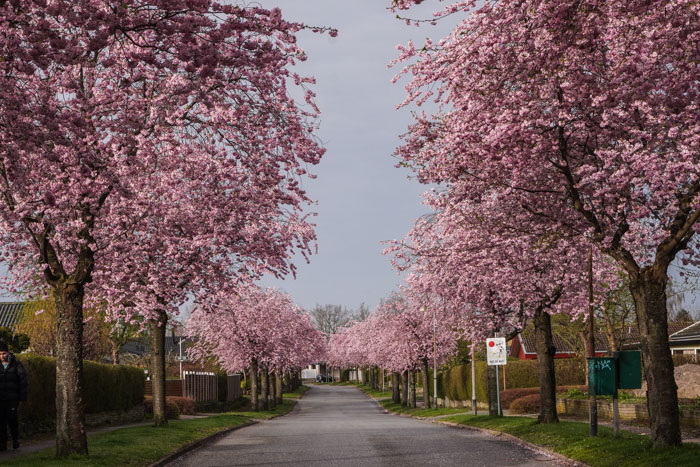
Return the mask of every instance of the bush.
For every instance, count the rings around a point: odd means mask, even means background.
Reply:
[[[528,414],[535,413],[539,412],[540,408],[540,393],[523,396],[512,401],[510,405],[510,414]]]
[[[172,397],[166,397],[166,404],[165,409],[166,415],[166,419],[179,419],[180,411],[177,404],[172,400]],[[151,396],[146,396],[143,401],[145,415],[153,416],[153,400]]]
[[[143,403],[145,375],[141,369],[122,365],[101,364],[84,360],[83,365],[84,369],[83,378],[84,383],[83,398],[86,413],[90,414],[111,411],[124,412]],[[56,408],[55,404],[56,394],[56,365],[55,358],[29,354],[16,355],[26,368],[28,377],[28,401],[20,405],[20,428],[23,436],[55,430]]]
[[[196,413],[219,413],[228,412],[240,408],[245,404],[249,403],[250,398],[242,398],[237,401],[224,402],[218,401],[195,401],[194,403]]]
[[[171,396],[167,396],[165,401],[171,401],[177,405],[180,414],[185,415],[193,415],[196,413],[195,404],[194,400],[184,397]]]
[[[540,391],[539,386],[534,388],[520,388],[508,389],[501,391],[500,395],[501,399],[501,407],[504,409],[509,409],[514,401],[528,395],[536,394],[539,395]]]
[[[674,367],[681,366],[687,364],[700,364],[695,355],[689,355],[677,354],[672,356],[673,359]]]

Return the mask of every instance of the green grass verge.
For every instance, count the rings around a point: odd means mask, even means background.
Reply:
[[[386,409],[394,413],[405,414],[417,417],[432,417],[444,415],[450,415],[464,413],[469,411],[469,409],[463,408],[439,408],[435,409],[413,408],[408,408],[395,403],[391,399],[380,401],[380,404]]]
[[[567,457],[597,467],[656,466],[663,465],[674,466],[696,466],[700,457],[700,445],[686,444],[679,448],[653,449],[648,437],[627,432],[622,432],[621,436],[616,438],[611,428],[599,426],[599,436],[595,438],[589,437],[589,427],[587,423],[571,422],[562,422],[555,424],[538,424],[535,419],[528,417],[496,417],[464,415],[442,419],[460,424],[489,429],[510,434],[529,442],[549,449]]]
[[[343,383],[329,383],[334,384],[348,386],[353,386],[357,387],[374,398],[379,399],[391,398],[392,394],[390,390],[385,391],[377,390],[372,389],[369,385],[364,384],[355,382],[347,382]]]
[[[296,390],[289,392],[283,393],[283,399],[291,398],[293,399],[301,397],[309,388],[309,386],[304,385],[300,385]]]
[[[2,465],[15,466],[54,466],[60,463],[61,466],[138,466],[148,465],[176,451],[186,445],[227,429],[245,424],[253,419],[268,419],[288,412],[294,407],[295,401],[286,401],[273,411],[256,412],[240,411],[203,418],[169,421],[168,426],[160,428],[146,426],[126,428],[90,436],[88,442],[89,456],[74,456],[58,462],[54,456],[55,449],[51,448],[32,454],[4,461]]]

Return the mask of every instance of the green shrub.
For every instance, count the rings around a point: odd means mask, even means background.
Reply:
[[[527,414],[539,412],[540,408],[540,393],[523,396],[514,400],[510,405],[510,414]]]
[[[120,365],[112,365],[83,361],[83,398],[86,413],[90,414],[108,411],[118,411],[123,412],[142,404],[144,395],[144,374],[142,369]],[[16,355],[26,368],[28,377],[28,400],[20,405],[20,426],[23,436],[44,432],[49,432],[55,429],[56,406],[56,367],[55,358],[29,354]]]
[[[176,402],[174,402],[172,397],[166,397],[166,404],[165,409],[166,415],[166,419],[178,419],[180,414],[179,408]],[[146,396],[143,401],[144,413],[151,416],[153,415],[153,400],[151,396]]]
[[[215,401],[195,401],[194,404],[196,413],[219,413],[228,412],[239,408],[250,402],[248,398],[241,398],[240,400],[227,402]]]
[[[169,396],[165,399],[168,401],[171,401],[177,405],[179,410],[179,413],[183,415],[195,415],[196,411],[194,400],[185,397]]]
[[[582,390],[578,388],[574,387],[568,389],[564,396],[566,398],[570,398],[574,399],[579,398],[586,396],[586,393]]]
[[[516,400],[525,396],[535,394],[539,394],[541,388],[538,387],[534,388],[521,388],[507,389],[500,392],[501,402],[501,407],[504,409],[509,409],[512,403]]]

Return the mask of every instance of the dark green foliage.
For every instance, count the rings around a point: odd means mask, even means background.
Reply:
[[[165,411],[166,413],[166,419],[171,420],[178,419],[181,412],[180,411],[178,404],[174,401],[172,397],[166,397]],[[144,413],[147,415],[153,415],[153,401],[151,396],[146,396],[143,401],[144,409]]]
[[[169,396],[165,399],[172,402],[179,407],[179,413],[183,415],[193,415],[196,413],[195,404],[193,400],[189,398],[173,396]]]
[[[501,405],[504,409],[508,409],[513,401],[527,395],[536,394],[540,394],[540,387],[534,387],[532,388],[519,388],[507,389],[500,392],[501,401]],[[557,386],[556,391],[559,395],[572,393],[573,394],[582,394],[587,390],[587,386],[583,385],[578,386]]]
[[[438,397],[442,398],[446,396],[451,400],[471,400],[471,368],[470,364],[454,366],[441,371],[438,380]],[[518,388],[539,388],[537,360],[509,360],[505,368],[505,387],[509,389]],[[555,363],[556,381],[558,386],[576,386],[585,384],[585,359],[556,359]],[[476,361],[476,389],[477,401],[487,402],[487,374],[485,361]],[[504,367],[500,367],[499,372],[499,381],[501,389],[503,389]],[[432,378],[432,369],[429,376]]]
[[[535,413],[539,412],[540,408],[540,396],[539,392],[535,394],[526,395],[516,399],[510,404],[510,414],[528,414]]]
[[[145,377],[142,369],[120,365],[109,365],[84,360],[84,379],[83,398],[85,405],[85,410],[87,414],[109,411],[125,412],[143,402]],[[29,391],[27,402],[20,405],[20,427],[24,435],[55,430],[56,367],[55,358],[29,354],[17,355],[27,370]]]
[[[240,408],[249,403],[249,398],[244,397],[236,401],[225,402],[217,401],[195,401],[194,403],[196,413],[219,413],[228,412]]]
[[[0,341],[5,342],[8,346],[11,353],[17,354],[22,352],[28,348],[30,344],[29,336],[25,334],[14,334],[10,328],[4,327],[0,327]]]

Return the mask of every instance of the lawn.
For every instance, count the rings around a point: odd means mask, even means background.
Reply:
[[[645,436],[624,432],[617,439],[610,428],[599,426],[599,436],[595,438],[589,437],[589,427],[587,423],[571,422],[562,422],[555,424],[538,424],[535,419],[528,417],[497,417],[462,415],[442,419],[446,421],[508,433],[531,443],[544,447],[568,457],[596,467],[653,466],[665,465],[670,466],[688,466],[697,465],[700,457],[700,445],[686,444],[680,448],[652,449],[650,439]]]
[[[462,414],[470,411],[470,409],[464,408],[435,408],[431,409],[417,408],[408,408],[395,403],[391,399],[380,401],[380,404],[386,409],[394,413],[407,414],[417,417],[434,417],[443,415]]]
[[[286,401],[273,411],[251,412],[247,411],[226,413],[205,418],[169,421],[168,426],[160,428],[148,426],[125,428],[106,433],[96,434],[89,437],[89,457],[75,456],[61,461],[59,465],[74,466],[141,466],[148,465],[189,444],[226,429],[243,425],[257,419],[266,419],[289,412],[294,407],[295,401]],[[56,466],[58,461],[54,458],[54,447],[37,453],[8,460],[2,465],[43,466]]]

